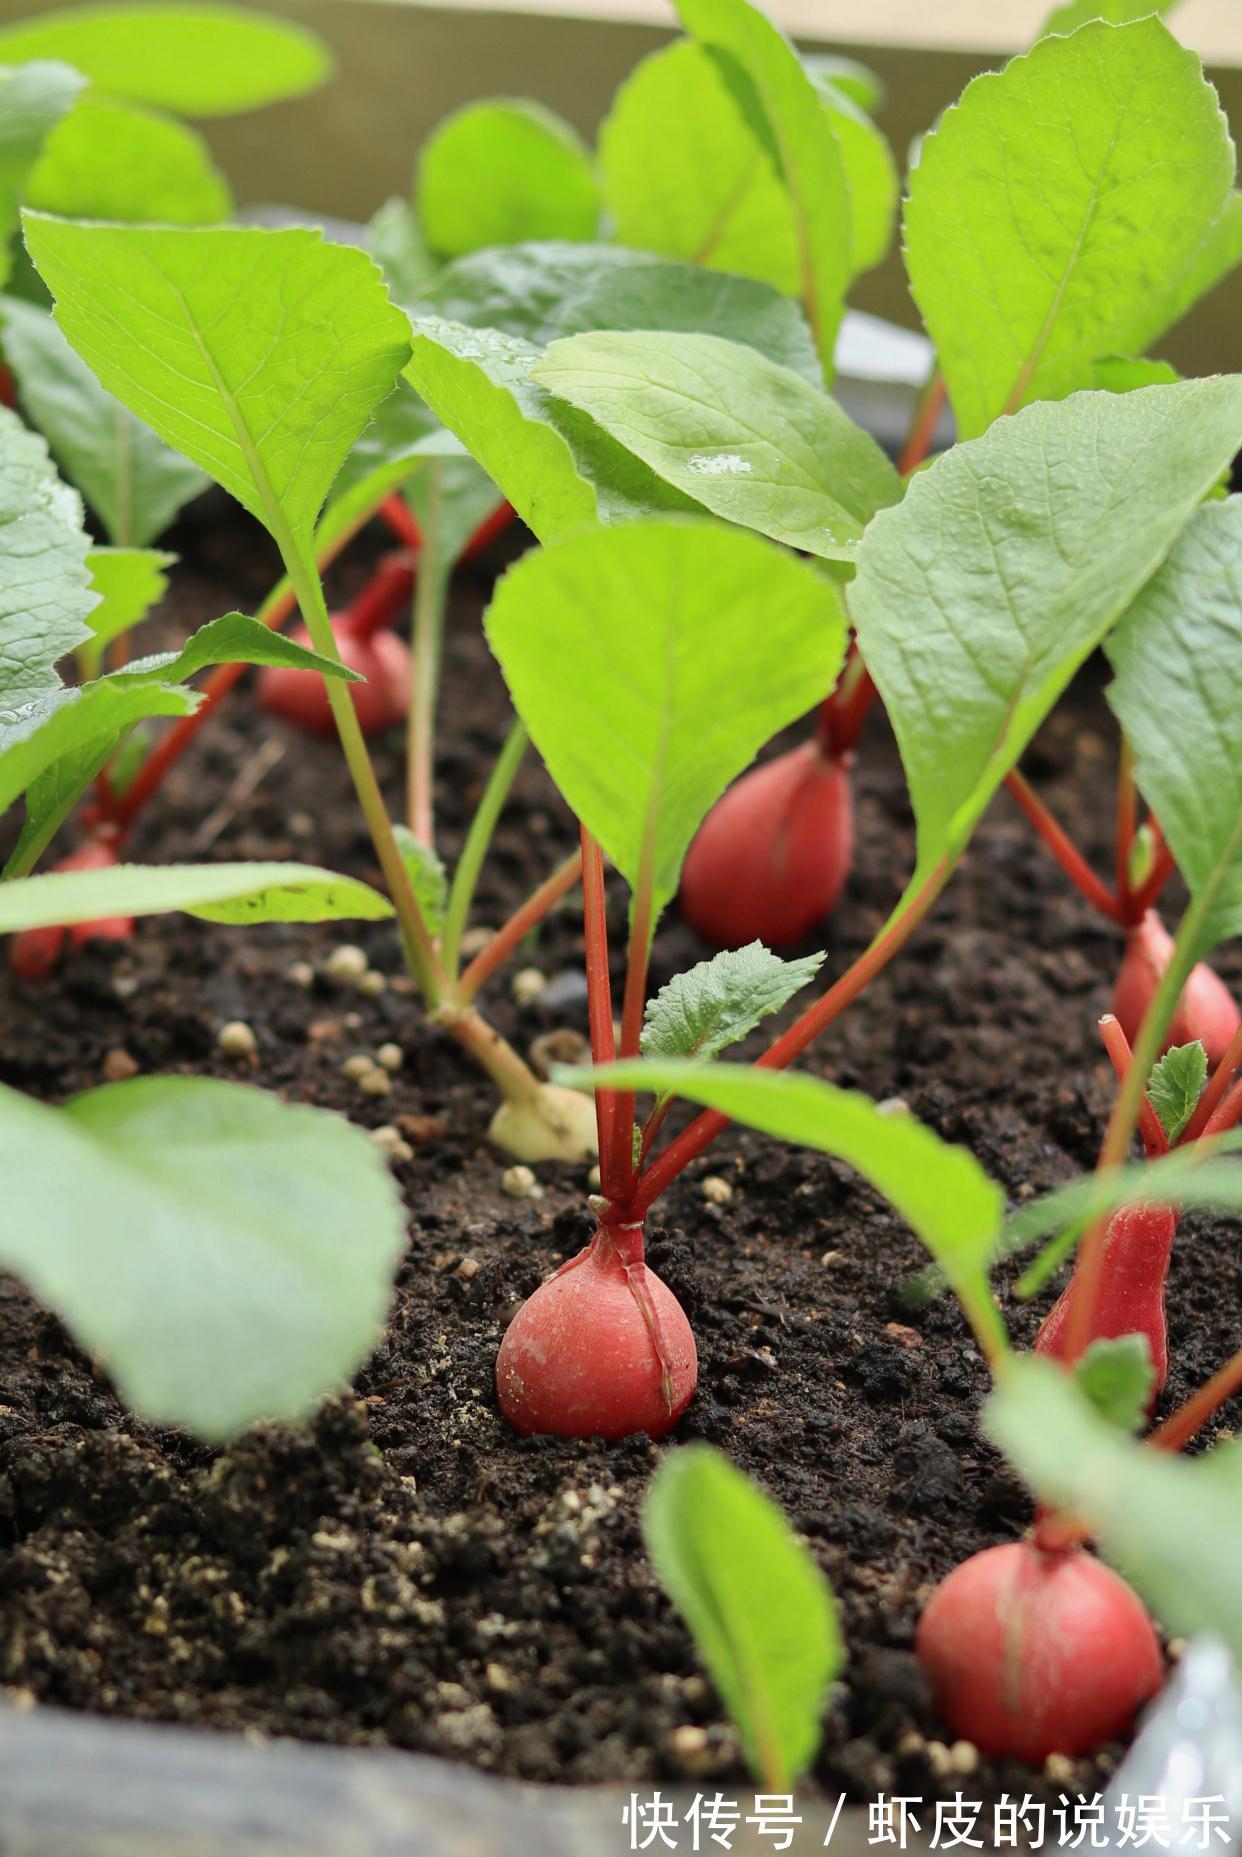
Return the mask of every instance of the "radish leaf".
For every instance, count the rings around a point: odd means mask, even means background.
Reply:
[[[0,1089],[0,1163],[7,1185],[0,1211],[0,1260],[63,1318],[84,1348],[100,1356],[128,1403],[150,1420],[187,1426],[214,1442],[261,1418],[295,1420],[351,1374],[377,1339],[404,1239],[404,1217],[386,1165],[366,1135],[336,1114],[289,1105],[261,1090],[218,1080],[140,1078],[88,1092],[56,1111],[6,1088]]]
[[[1150,1351],[1146,1336],[1138,1333],[1094,1341],[1074,1364],[1073,1375],[1077,1387],[1101,1417],[1124,1432],[1135,1433],[1144,1425],[1154,1377]]]
[[[937,351],[962,436],[974,437],[999,414],[1031,400],[1056,398],[1089,384],[1091,363],[1102,354],[1130,352],[1152,302],[1191,266],[1227,202],[1235,171],[1233,146],[1217,98],[1196,55],[1180,46],[1157,18],[1125,25],[1089,24],[1068,38],[1046,38],[1001,71],[977,77],[923,143],[905,212],[905,249],[911,287]]]
[[[759,538],[704,522],[666,521],[590,531],[525,557],[501,579],[484,624],[520,717],[570,806],[634,888],[645,865],[650,868],[656,913],[672,897],[689,842],[711,804],[773,734],[812,707],[828,691],[843,658],[845,630],[838,594],[827,580]]]
[[[75,653],[83,678],[97,677],[106,646],[118,637],[131,631],[163,596],[167,586],[166,571],[178,557],[152,548],[93,548],[88,556],[92,590],[99,596],[100,603],[88,617],[92,638]]]
[[[184,225],[200,225],[227,220],[233,211],[230,191],[203,138],[186,125],[107,98],[87,96],[51,132],[22,194],[24,206],[73,217]]]
[[[210,921],[233,925],[263,922],[313,922],[344,919],[382,920],[394,913],[386,897],[362,882],[310,866],[277,862],[232,864],[149,866],[123,865],[91,870],[47,873],[0,884],[0,933],[92,920],[111,915],[153,915],[182,911]]]
[[[532,371],[533,380],[583,412],[666,481],[719,516],[826,559],[850,559],[869,517],[902,497],[902,481],[874,440],[851,421],[830,396],[748,348],[707,334],[587,333],[554,343]]]
[[[32,258],[57,302],[56,318],[67,338],[103,384],[174,447],[205,469],[282,541],[305,550],[334,477],[373,413],[388,394],[408,354],[408,319],[390,303],[378,270],[364,252],[328,244],[316,230],[148,229],[76,224],[28,212],[23,218]]]
[[[667,1453],[653,1478],[643,1506],[643,1533],[656,1573],[688,1625],[704,1663],[739,1732],[745,1756],[758,1782],[776,1792],[787,1791],[809,1766],[819,1745],[826,1688],[844,1664],[844,1650],[829,1582],[774,1503],[720,1453],[704,1445],[693,1445]]]
[[[641,1043],[642,1056],[653,1059],[694,1057],[705,1061],[743,1038],[815,977],[825,957],[823,953],[792,960],[781,959],[757,941],[737,950],[724,950],[670,980],[647,1004]]]
[[[84,86],[83,76],[61,63],[39,62],[11,71],[0,71],[0,280],[6,280],[12,265],[8,242],[17,226],[26,183],[48,135],[75,103]]]
[[[533,239],[591,239],[599,222],[600,200],[590,155],[572,127],[547,109],[528,102],[493,101],[470,104],[444,120],[422,146],[416,186],[416,209],[422,233],[431,249],[447,259],[486,247],[503,246]]]
[[[448,876],[442,861],[435,850],[422,843],[405,825],[396,824],[393,829],[395,838],[429,935],[436,939],[442,933],[448,898]]]
[[[1148,1085],[1148,1094],[1171,1145],[1178,1140],[1194,1113],[1207,1080],[1208,1070],[1206,1052],[1202,1043],[1197,1040],[1169,1050],[1154,1067]]]
[[[80,499],[57,478],[42,438],[26,429],[14,413],[0,408],[0,729],[10,725],[14,711],[60,686],[56,661],[89,639],[88,617],[99,600],[91,589],[87,561],[89,541],[83,530]]]

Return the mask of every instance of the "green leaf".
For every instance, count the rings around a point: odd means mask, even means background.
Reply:
[[[589,532],[523,557],[500,581],[484,624],[519,715],[571,808],[633,888],[648,868],[656,913],[674,893],[690,839],[712,803],[772,735],[811,708],[830,688],[844,655],[845,627],[837,591],[825,578],[758,538],[703,522],[652,522]]]
[[[1102,1551],[1137,1588],[1170,1633],[1216,1632],[1242,1657],[1242,1586],[1237,1577],[1236,1543],[1242,1519],[1242,1444],[1221,1445],[1193,1461],[1132,1441],[1096,1413],[1057,1365],[1034,1357],[1014,1356],[985,1411],[985,1428],[1041,1499],[1082,1518],[1098,1537]]]
[[[208,477],[175,451],[100,386],[93,373],[68,344],[49,311],[11,296],[1,302],[3,349],[15,376],[22,402],[46,439],[62,471],[86,499],[115,545],[142,548],[159,538],[184,505],[207,488]]]
[[[872,69],[853,59],[828,53],[804,52],[802,58],[803,66],[822,93],[830,89],[835,93],[846,97],[859,108],[874,116],[885,100],[885,88],[880,78]]]
[[[439,272],[439,262],[428,249],[411,206],[404,200],[394,197],[387,200],[368,222],[365,241],[367,249],[380,267],[394,300],[406,308],[417,301]]]
[[[825,957],[822,953],[793,960],[778,958],[757,940],[741,948],[722,951],[673,978],[647,1003],[641,1043],[644,1058],[694,1057],[703,1062],[744,1037],[813,979]]]
[[[27,180],[51,131],[72,107],[85,84],[81,75],[62,64],[42,62],[9,72],[0,71],[0,246],[0,281],[7,280],[11,266],[8,242],[16,229]]]
[[[187,1426],[214,1442],[261,1418],[296,1420],[354,1371],[378,1338],[404,1242],[404,1216],[386,1164],[366,1135],[335,1114],[286,1104],[268,1093],[231,1082],[170,1077],[138,1079],[88,1092],[56,1111],[8,1089],[0,1089],[0,1160],[6,1184],[0,1214],[0,1257],[107,1367],[128,1403],[148,1420]]]
[[[87,618],[93,636],[76,654],[83,677],[97,676],[105,649],[113,640],[131,631],[162,597],[167,587],[166,569],[175,563],[177,556],[152,549],[112,548],[93,548],[87,558],[93,591],[99,596],[99,604]]]
[[[31,928],[88,921],[111,915],[157,915],[180,910],[206,920],[233,925],[263,922],[314,922],[346,919],[381,920],[394,913],[386,897],[360,881],[297,863],[260,862],[210,865],[126,866],[74,872],[52,872],[0,884],[0,933],[19,932]]]
[[[442,861],[434,849],[424,844],[404,825],[395,824],[393,830],[400,854],[429,934],[434,940],[442,934],[449,889],[448,876]]]
[[[530,239],[592,239],[601,213],[599,193],[588,151],[570,125],[540,105],[516,100],[472,103],[446,118],[427,140],[419,158],[415,205],[424,236],[430,248],[448,259],[488,246],[511,244]]]
[[[377,269],[364,252],[328,244],[317,231],[256,229],[164,230],[74,224],[37,214],[24,215],[26,238],[36,266],[57,301],[56,318],[65,336],[105,386],[170,444],[212,475],[276,536],[305,548],[333,480],[358,436],[391,389],[408,353],[408,321],[390,302]]]
[[[1209,227],[1188,266],[1158,286],[1133,319],[1125,346],[1140,351],[1149,347],[1242,262],[1242,192],[1231,191],[1218,218]]]
[[[61,59],[110,94],[194,117],[228,115],[303,94],[321,85],[332,72],[332,59],[321,39],[299,24],[238,6],[205,4],[108,6],[91,4],[50,12],[0,30],[0,63],[24,64],[33,59]]]
[[[819,386],[823,376],[808,327],[799,307],[768,286],[745,277],[724,275],[615,246],[536,242],[472,254],[445,268],[423,294],[422,311],[477,328],[491,328],[542,347],[557,339],[597,330],[648,330],[713,335],[744,344]]]
[[[1102,20],[1117,25],[1126,24],[1153,14],[1169,14],[1180,4],[1180,0],[1065,0],[1054,7],[1040,33],[1041,38],[1050,33],[1066,35],[1074,32],[1081,26],[1096,20]]]
[[[848,88],[833,80],[810,71],[829,116],[844,163],[849,194],[851,271],[854,277],[884,262],[892,242],[900,185],[898,173],[889,142]]]
[[[877,509],[901,500],[902,482],[881,449],[826,393],[746,347],[711,336],[633,332],[585,334],[554,343],[532,371],[533,380],[582,411],[667,482],[719,516],[829,560],[852,559],[864,526]]]
[[[886,1115],[867,1097],[806,1075],[727,1063],[706,1064],[663,1060],[557,1072],[556,1081],[579,1087],[666,1091],[716,1110],[758,1131],[834,1156],[855,1169],[894,1206],[936,1260],[990,1353],[1006,1347],[1005,1331],[990,1290],[988,1273],[1004,1210],[1003,1193],[964,1148],[949,1145],[908,1114]]]
[[[493,482],[472,458],[463,456],[425,458],[407,483],[406,498],[420,524],[423,540],[420,561],[431,556],[430,538],[434,537],[434,564],[443,574],[450,571],[484,520],[497,509],[502,500]]]
[[[336,520],[334,511],[352,508],[359,496],[370,504],[406,483],[418,468],[421,460],[433,454],[442,440],[461,447],[445,431],[403,377],[380,406],[354,445],[333,484],[331,501],[317,530],[317,547]]]
[[[748,0],[675,0],[686,31],[718,57],[733,92],[760,125],[762,137],[777,166],[794,209],[798,267],[798,288],[826,373],[831,373],[833,352],[852,266],[849,191],[841,148],[815,85],[783,32]]]
[[[229,188],[201,136],[183,124],[110,99],[89,96],[79,101],[48,137],[23,194],[23,205],[72,217],[187,225],[211,224],[229,219],[233,208]]]
[[[1147,1337],[1140,1333],[1094,1341],[1074,1365],[1073,1376],[1077,1387],[1098,1414],[1110,1424],[1127,1433],[1135,1433],[1144,1426],[1154,1378],[1154,1372]]]
[[[912,290],[936,348],[962,436],[974,437],[1001,412],[1030,400],[1060,397],[1088,383],[1095,358],[1143,346],[1131,340],[1135,319],[1191,264],[1228,198],[1236,167],[1227,125],[1196,55],[1182,48],[1158,19],[1147,18],[1127,26],[1087,25],[1070,38],[1046,38],[1000,73],[977,77],[923,143],[905,212],[905,251]]]
[[[757,1782],[777,1792],[788,1791],[809,1766],[819,1745],[826,1690],[845,1660],[831,1588],[806,1547],[795,1536],[777,1505],[720,1453],[704,1445],[692,1445],[666,1454],[649,1487],[643,1509],[643,1537],[658,1577],[688,1625],[704,1663],[740,1735],[745,1755]]]
[[[1194,1113],[1207,1080],[1208,1068],[1205,1048],[1198,1040],[1169,1050],[1154,1067],[1148,1085],[1148,1094],[1171,1145],[1178,1140]]]
[[[863,653],[893,723],[908,778],[918,826],[919,879],[961,852],[990,798],[1076,670],[1129,606],[1242,441],[1242,378],[1228,376],[1116,394],[1087,392],[1063,402],[1031,406],[975,441],[957,446],[912,480],[902,504],[875,517],[858,552],[858,572],[846,595]]]
[[[1198,951],[1201,956],[1242,928],[1242,702],[1242,500],[1231,498],[1203,506],[1189,523],[1159,573],[1141,591],[1106,646],[1116,677],[1106,693],[1134,752],[1136,782],[1157,817],[1193,897],[1208,908]]]
[[[89,542],[83,530],[80,500],[57,479],[41,436],[27,430],[13,412],[0,408],[0,727],[9,720],[9,713],[60,685],[55,663],[91,636],[85,620],[97,603],[86,566]]]
[[[420,318],[414,325],[413,355],[406,377],[439,418],[457,436],[540,541],[549,542],[603,522],[620,522],[665,509],[694,509],[697,505],[671,488],[582,414],[558,403],[530,377],[542,350],[518,338],[431,318]]]
[[[1091,386],[1102,390],[1117,393],[1129,392],[1141,387],[1177,383],[1182,377],[1171,364],[1157,359],[1116,356],[1108,356],[1094,361],[1091,371]]]

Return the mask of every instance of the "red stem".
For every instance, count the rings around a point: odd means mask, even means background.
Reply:
[[[651,858],[644,855],[632,903],[622,1015],[620,1053],[623,1060],[639,1057],[645,1004],[652,929],[653,924]],[[633,1141],[635,1095],[634,1091],[617,1091],[612,1135],[613,1151],[611,1173],[616,1183],[624,1182],[623,1192],[626,1200],[633,1191],[635,1180]]]
[[[841,977],[776,1040],[756,1063],[759,1068],[785,1069],[856,998],[908,940],[936,900],[950,872],[951,862],[946,856],[933,868],[904,912],[885,929]],[[631,1210],[634,1217],[643,1219],[657,1198],[688,1165],[703,1152],[731,1120],[718,1110],[702,1111],[674,1141],[641,1173]]]
[[[507,530],[515,519],[516,513],[508,502],[502,502],[480,523],[463,549],[460,560],[469,561],[484,551]]]
[[[1242,1081],[1238,1081],[1229,1091],[1214,1111],[1205,1125],[1201,1139],[1206,1141],[1230,1131],[1242,1117]]]
[[[366,640],[378,631],[392,624],[407,608],[414,588],[417,556],[412,550],[408,549],[388,555],[380,563],[369,581],[338,618],[339,629],[360,640]]]
[[[859,651],[857,641],[854,637],[850,642],[842,673],[835,688],[820,706],[817,734],[824,752],[832,759],[839,759],[852,752],[856,747],[868,714],[877,695],[876,689]]]
[[[923,463],[929,453],[939,419],[946,401],[946,389],[943,377],[937,369],[930,379],[919,400],[907,438],[898,462],[899,473],[905,478]]]
[[[1218,1063],[1183,1136],[1183,1142],[1193,1141],[1200,1136],[1225,1094],[1235,1073],[1242,1062],[1242,1025],[1240,1025]]]
[[[1242,1389],[1242,1350],[1240,1350],[1207,1382],[1154,1432],[1148,1442],[1151,1447],[1168,1451],[1180,1450],[1224,1403]]]
[[[1006,785],[1045,845],[1080,892],[1103,916],[1124,925],[1126,917],[1118,900],[1088,865],[1077,848],[1016,767],[1006,777]]]
[[[562,863],[492,937],[463,971],[457,990],[457,996],[464,1001],[472,1000],[482,986],[503,963],[520,943],[578,882],[583,870],[583,855],[579,850]]]
[[[582,826],[581,833],[585,950],[590,1042],[593,1063],[598,1067],[615,1060],[615,1039],[612,1010],[602,853],[598,844]],[[616,1183],[612,1178],[611,1161],[616,1103],[616,1091],[596,1090],[595,1097],[602,1192],[612,1200]]]
[[[1101,1036],[1119,1082],[1123,1081],[1132,1061],[1132,1051],[1123,1029],[1113,1014],[1107,1014],[1098,1021]],[[1140,1108],[1139,1125],[1148,1158],[1167,1154],[1169,1146],[1167,1135],[1146,1090]]]
[[[1176,868],[1176,862],[1173,854],[1161,835],[1153,859],[1152,867],[1145,881],[1131,896],[1129,923],[1139,923],[1147,911],[1155,905],[1166,884]],[[1149,823],[1154,833],[1159,833],[1158,822],[1151,818]]]
[[[380,504],[378,513],[390,530],[405,546],[417,550],[421,547],[421,528],[403,496],[395,492]]]

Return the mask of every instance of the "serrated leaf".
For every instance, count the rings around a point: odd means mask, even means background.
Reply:
[[[429,246],[446,259],[480,249],[534,239],[591,239],[599,225],[600,199],[589,153],[572,127],[549,110],[530,102],[502,100],[469,104],[443,121],[426,141],[419,157],[415,204],[421,228]]]
[[[203,138],[184,124],[108,98],[88,96],[80,100],[48,136],[22,195],[23,205],[71,217],[182,225],[204,225],[228,220],[233,209],[230,191]]]
[[[405,826],[397,824],[393,829],[400,854],[429,934],[434,941],[442,934],[449,889],[448,876],[442,861],[434,849],[424,844]]]
[[[757,1782],[777,1792],[789,1789],[809,1766],[819,1745],[826,1689],[845,1659],[831,1588],[806,1548],[797,1540],[778,1507],[720,1453],[701,1444],[667,1453],[650,1484],[643,1508],[643,1536],[658,1577],[689,1626],[700,1654],[741,1736],[744,1752]]]
[[[635,333],[589,333],[554,343],[532,371],[532,379],[588,416],[664,480],[717,515],[825,559],[851,560],[865,525],[876,510],[901,500],[902,482],[881,449],[826,393],[746,347],[710,335]]]
[[[1242,1518],[1242,1444],[1221,1445],[1193,1461],[1130,1440],[1094,1412],[1068,1376],[1051,1362],[1017,1355],[985,1408],[985,1429],[1041,1499],[1082,1518],[1096,1536],[1105,1555],[1141,1593],[1170,1633],[1215,1632],[1242,1658],[1242,1584],[1237,1580],[1236,1541]]]
[[[875,517],[858,552],[858,572],[846,595],[862,649],[897,735],[916,813],[920,878],[961,852],[989,799],[1077,668],[1133,602],[1242,440],[1242,378],[1228,376],[1123,393],[1089,393],[1027,408],[977,440],[957,446],[912,479],[902,504]]]
[[[829,690],[843,658],[846,629],[837,591],[826,579],[759,538],[706,523],[668,521],[591,531],[524,557],[501,579],[484,623],[519,715],[568,803],[633,888],[649,866],[655,913],[674,895],[689,841],[712,803],[772,735],[812,707]]]
[[[72,107],[84,87],[83,77],[63,64],[40,61],[12,71],[0,71],[0,273],[0,281],[7,280],[11,266],[9,239],[15,230],[27,180],[52,129]]]
[[[704,1062],[743,1038],[815,977],[825,957],[823,953],[792,960],[778,958],[757,940],[737,950],[723,950],[672,979],[647,1003],[641,1045],[644,1058],[695,1058]]]
[[[990,1290],[988,1274],[1004,1211],[1003,1193],[965,1149],[948,1144],[910,1115],[884,1115],[868,1097],[806,1075],[727,1063],[703,1064],[660,1059],[556,1073],[557,1080],[573,1086],[668,1092],[713,1109],[760,1132],[831,1155],[854,1168],[891,1202],[935,1259],[990,1352],[1006,1348],[1005,1331]]]
[[[295,1420],[355,1370],[378,1336],[404,1240],[404,1217],[385,1162],[364,1133],[333,1113],[285,1104],[273,1095],[243,1085],[205,1079],[144,1078],[88,1092],[56,1111],[6,1088],[0,1090],[0,1161],[6,1184],[0,1215],[0,1259],[65,1320],[81,1345],[100,1357],[130,1405],[149,1420],[185,1426],[216,1442],[260,1418]]]
[[[0,408],[0,718],[59,686],[56,662],[90,637],[86,619],[97,603],[86,564],[89,546],[78,498],[58,480],[41,437],[27,430],[13,412]]]
[[[434,318],[420,317],[413,326],[413,354],[405,376],[444,424],[454,433],[540,541],[550,542],[603,522],[624,522],[660,510],[697,508],[583,415],[559,403],[530,377],[542,351],[531,343],[488,329],[476,329]]]
[[[297,863],[253,863],[152,866],[123,865],[93,870],[45,873],[0,884],[0,934],[45,926],[94,920],[111,915],[153,915],[182,911],[209,921],[233,925],[266,922],[315,922],[347,919],[382,920],[394,913],[387,898],[358,880]]]
[[[794,212],[797,244],[798,294],[803,303],[827,375],[831,372],[834,347],[851,272],[850,200],[844,160],[828,114],[814,84],[784,33],[749,0],[677,0],[677,9],[687,32],[717,57],[732,91],[755,121],[778,168]]]
[[[548,241],[528,243],[474,254],[446,267],[422,294],[421,310],[473,327],[492,328],[542,347],[557,339],[597,330],[647,330],[714,335],[744,344],[820,386],[822,373],[806,321],[798,306],[766,284],[745,277],[725,275],[616,246]]]
[[[1105,646],[1115,675],[1106,695],[1134,751],[1136,782],[1158,819],[1192,895],[1209,905],[1197,953],[1206,954],[1223,939],[1242,931],[1242,708],[1242,500],[1233,498],[1203,506],[1187,525],[1162,568],[1142,590]]]
[[[63,473],[84,496],[116,546],[144,548],[163,533],[183,506],[207,488],[209,478],[169,446],[101,386],[90,369],[71,348],[48,310],[9,296],[0,305],[3,349],[15,376],[21,401],[46,439]]]
[[[97,676],[106,647],[117,638],[130,632],[161,599],[167,587],[167,569],[176,562],[177,556],[149,548],[93,548],[87,557],[92,589],[99,597],[99,603],[87,619],[93,637],[75,653],[84,678]]]
[[[103,384],[176,449],[206,470],[277,536],[305,548],[337,471],[376,409],[390,392],[408,353],[408,320],[389,300],[378,270],[363,251],[328,244],[317,231],[302,229],[159,230],[76,224],[28,213],[23,219],[31,256],[57,302],[57,324]]]
[[[997,74],[978,76],[923,142],[905,211],[905,250],[911,286],[938,355],[962,437],[976,436],[1001,412],[1034,399],[1059,397],[1089,383],[1091,363],[1102,354],[1130,352],[1134,323],[1192,262],[1227,201],[1235,173],[1234,150],[1217,99],[1195,55],[1181,47],[1157,18],[1122,26],[1087,24],[1069,38],[1048,37]]]
[[[1200,1041],[1171,1048],[1154,1066],[1148,1085],[1148,1095],[1171,1144],[1178,1140],[1194,1113],[1207,1080],[1208,1070],[1206,1050]]]
[[[300,24],[239,6],[195,3],[191,5],[84,5],[46,13],[0,30],[0,64],[24,65],[31,59],[62,59],[109,94],[195,117],[231,114],[299,95],[320,86],[332,72],[332,59],[321,39]]]
[[[1153,14],[1170,14],[1181,0],[1063,0],[1062,4],[1055,6],[1041,30],[1040,37],[1053,33],[1066,35],[1095,20],[1102,20],[1114,24],[1126,24]]]
[[[1123,1432],[1134,1433],[1144,1426],[1155,1375],[1146,1335],[1131,1334],[1112,1339],[1101,1339],[1092,1343],[1074,1365],[1073,1376],[1077,1388],[1100,1417]]]

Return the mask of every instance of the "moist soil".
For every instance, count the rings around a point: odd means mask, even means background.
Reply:
[[[518,1439],[496,1410],[492,1368],[502,1330],[524,1297],[589,1235],[585,1168],[540,1167],[541,1199],[506,1197],[503,1158],[488,1146],[489,1089],[454,1046],[419,1022],[390,925],[229,929],[171,917],[141,922],[131,943],[80,949],[51,985],[28,987],[0,969],[0,1078],[53,1102],[123,1069],[233,1076],[404,1134],[414,1154],[396,1165],[410,1235],[387,1330],[355,1382],[302,1429],[258,1425],[220,1453],[127,1413],[101,1370],[13,1280],[0,1277],[0,1682],[21,1701],[259,1734],[419,1749],[529,1780],[746,1783],[733,1732],[643,1554],[640,1499],[664,1446]],[[674,1186],[649,1231],[649,1259],[688,1309],[700,1347],[699,1393],[672,1440],[715,1444],[777,1497],[834,1584],[850,1660],[832,1694],[815,1779],[835,1794],[1096,1790],[1119,1750],[1041,1775],[955,1753],[952,1770],[911,1649],[918,1612],[935,1583],[968,1554],[1022,1532],[1030,1505],[977,1428],[988,1375],[953,1302],[908,1308],[901,1286],[924,1260],[912,1235],[881,1199],[833,1161],[732,1130]],[[1078,898],[1002,795],[930,922],[806,1060],[822,1076],[905,1104],[946,1139],[966,1143],[1018,1202],[1092,1164],[1111,1092],[1095,1029],[1118,957],[1118,935]],[[138,860],[297,858],[377,878],[336,748],[262,718],[244,688],[200,738],[134,836]],[[480,636],[490,576],[520,544],[513,539],[458,578],[446,643],[439,805],[444,848],[453,855],[507,723],[506,697]],[[857,763],[858,858],[846,897],[820,938],[828,974],[845,968],[885,917],[914,860],[910,809],[891,737],[874,714]],[[1109,869],[1114,735],[1091,666],[1025,759],[1031,777],[1102,871]],[[1228,1352],[1239,1297],[1236,1233],[1195,1214],[1173,1256],[1169,1314],[1172,1368],[1165,1405],[1180,1401]],[[180,525],[177,598],[149,636],[170,636],[263,595],[277,569],[267,544],[210,499]],[[574,843],[571,820],[532,756],[505,813],[474,921],[495,926]],[[549,980],[537,1001],[519,1006],[502,974],[484,1001],[500,1029],[523,1050],[552,1032],[570,1053],[586,1027],[580,911],[571,904],[554,915],[522,957]],[[390,1098],[368,1099],[341,1074],[345,1058],[391,1040],[405,1053]],[[323,963],[344,939],[358,941],[389,984],[378,999],[332,984]],[[653,981],[660,984],[707,952],[672,910],[657,936]],[[218,1028],[237,1018],[256,1032],[258,1057],[242,1066],[218,1054]],[[383,538],[368,534],[333,583],[339,598],[356,588]],[[1045,1305],[1020,1306],[1001,1283],[1005,1317],[1028,1340]],[[384,742],[376,758],[394,805],[401,790],[400,743]],[[609,893],[619,946],[625,897]]]

